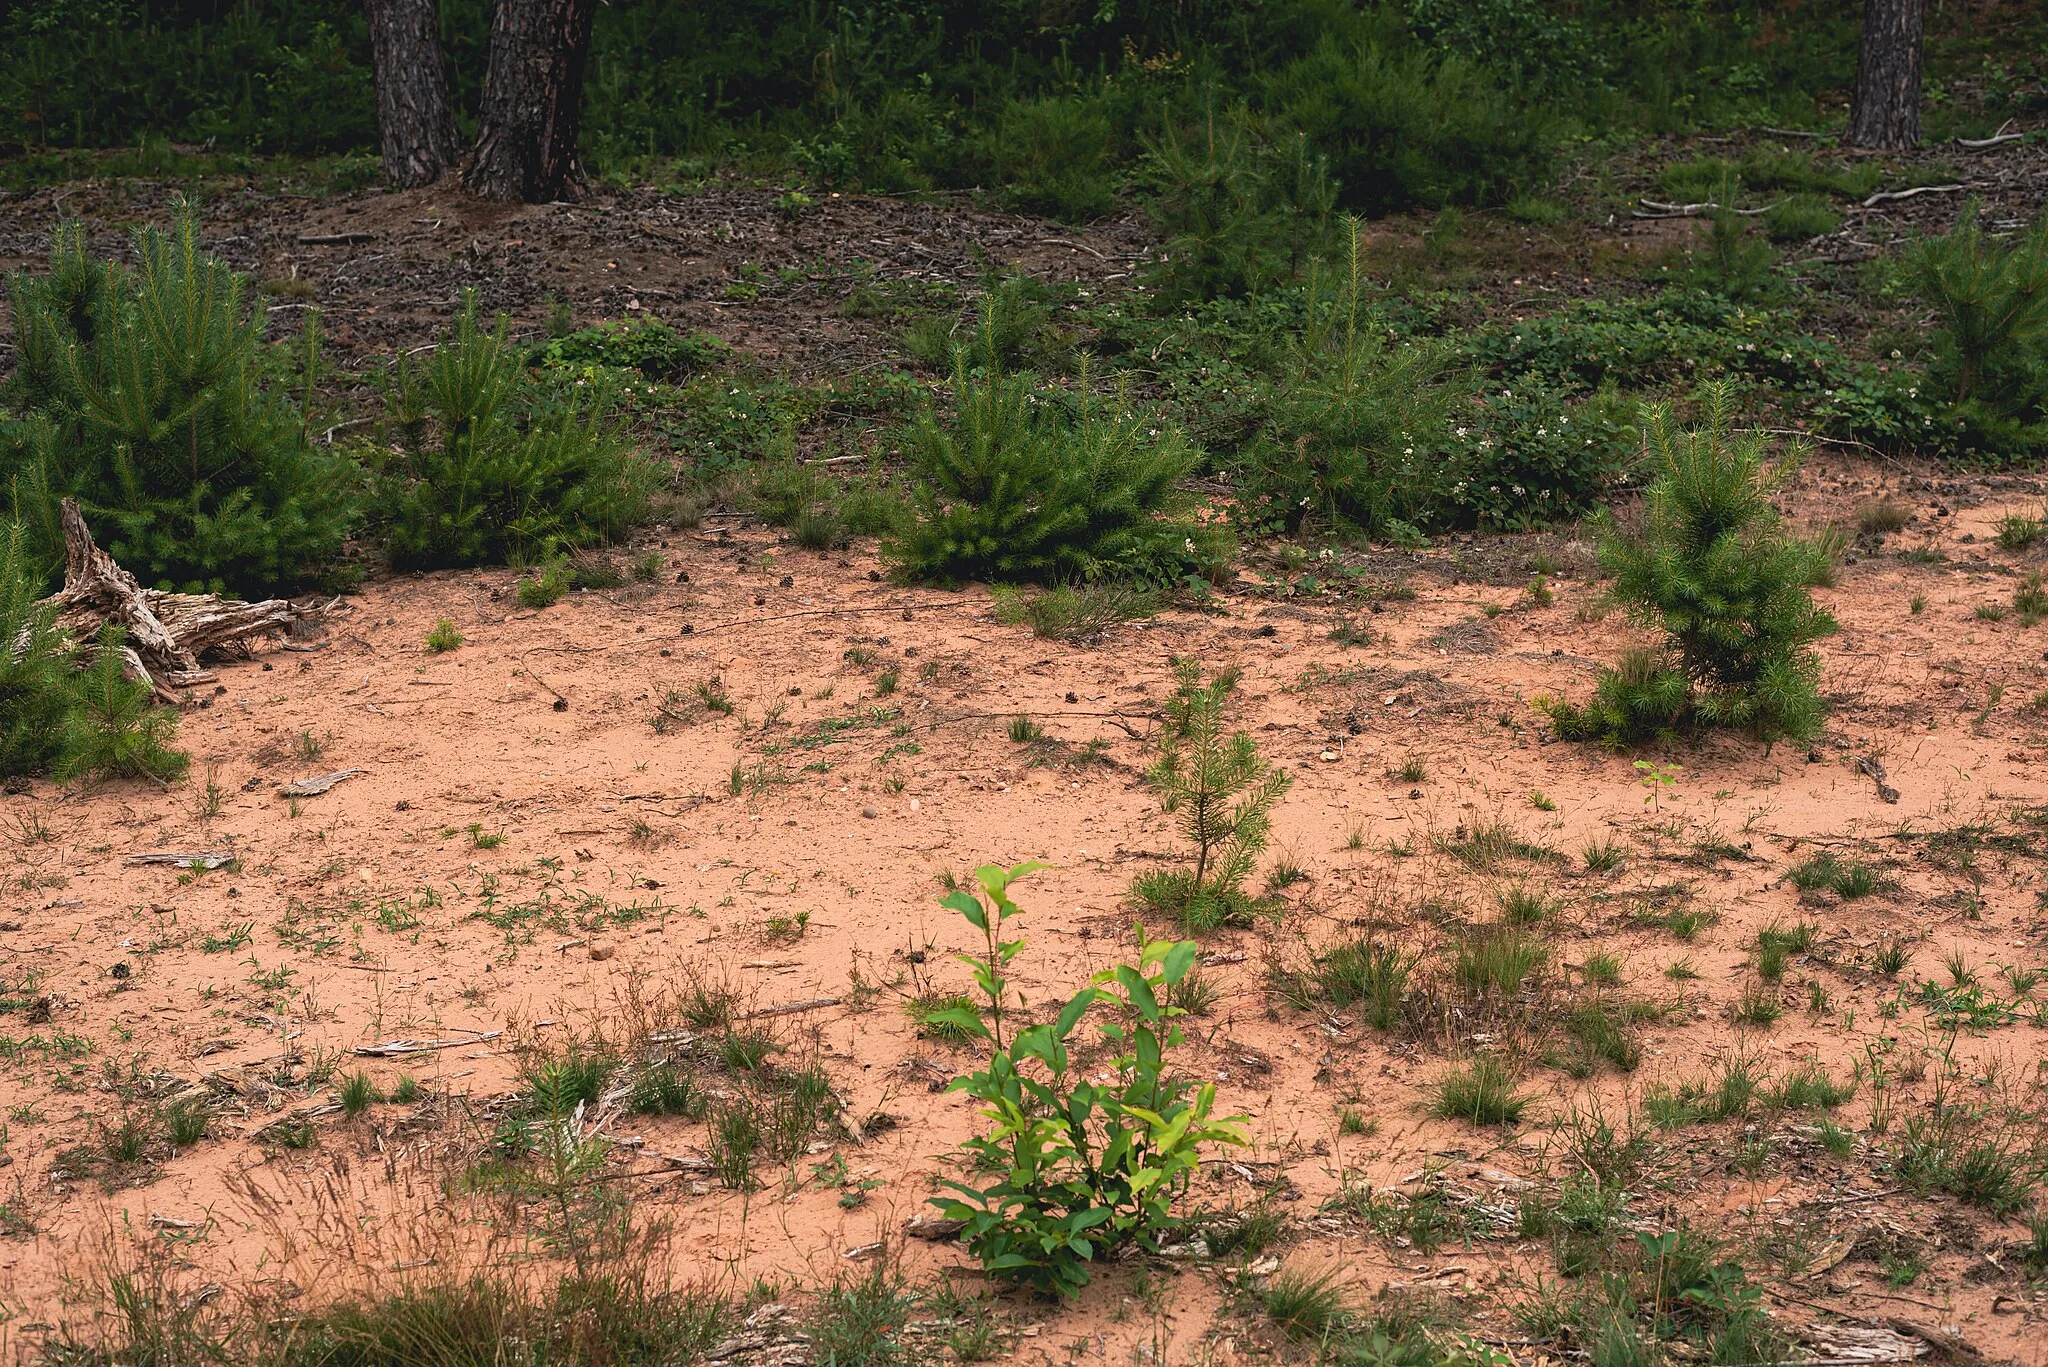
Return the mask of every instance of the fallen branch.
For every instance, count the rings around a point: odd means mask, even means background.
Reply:
[[[754,1019],[801,1013],[817,1009],[823,1009],[841,1004],[841,999],[836,997],[820,997],[749,1010],[739,1014],[738,1019]]]
[[[1874,193],[1862,201],[1862,207],[1869,208],[1881,203],[1906,199],[1929,193],[1940,193],[1960,191],[1967,188],[1963,183],[1917,187],[1899,191],[1881,191]]]
[[[1718,212],[1722,206],[1712,201],[1686,204],[1666,203],[1643,198],[1640,203],[1653,213],[1647,214],[1636,212],[1635,217],[1653,217],[1662,218],[1695,216],[1708,212]],[[1732,209],[1733,213],[1744,216],[1760,216],[1779,206],[1783,201],[1754,210]]]
[[[204,654],[237,652],[246,658],[251,637],[299,631],[346,610],[339,598],[301,602],[277,599],[246,603],[209,595],[171,593],[145,588],[94,542],[76,502],[66,498],[59,507],[66,559],[64,586],[44,602],[55,609],[56,623],[79,641],[91,641],[108,623],[125,628],[127,638],[123,650],[125,672],[165,702],[177,702],[174,690],[214,681],[217,676],[199,662]]]
[[[1994,147],[2009,142],[2022,140],[2028,135],[2024,132],[2005,132],[2014,120],[2008,119],[1990,137],[1982,139],[1967,139],[1960,137],[1954,139],[1956,144],[1965,148],[1980,149]]]
[[[450,1038],[430,1040],[395,1039],[364,1046],[356,1046],[351,1050],[355,1056],[384,1058],[397,1057],[486,1042],[502,1036],[502,1031],[475,1032],[465,1038]]]

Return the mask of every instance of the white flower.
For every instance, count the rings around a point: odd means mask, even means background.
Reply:
[[[1191,556],[1195,553],[1195,545],[1190,537],[1184,540],[1184,553]]]

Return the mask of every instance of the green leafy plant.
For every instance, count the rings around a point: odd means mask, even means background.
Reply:
[[[570,550],[619,538],[642,516],[656,477],[652,466],[633,455],[609,418],[610,394],[605,382],[577,383],[545,397],[527,381],[502,316],[488,333],[479,326],[475,293],[466,293],[452,333],[421,362],[403,356],[386,376],[387,429],[394,443],[378,474],[377,504],[386,514],[385,542],[394,563],[412,568],[548,560]]]
[[[1736,434],[1731,428],[1732,396],[1724,386],[1711,386],[1705,394],[1707,425],[1690,433],[1677,430],[1667,410],[1655,410],[1645,429],[1657,474],[1647,493],[1641,526],[1625,530],[1608,517],[1600,549],[1601,564],[1616,578],[1613,596],[1637,618],[1665,630],[1670,654],[1657,664],[1638,657],[1604,673],[1592,705],[1584,708],[1547,698],[1540,701],[1561,737],[1625,744],[1645,738],[1651,722],[1744,728],[1767,742],[1783,737],[1807,739],[1819,728],[1824,710],[1817,691],[1819,662],[1809,643],[1835,630],[1833,618],[1814,604],[1808,588],[1820,575],[1824,555],[1814,544],[1784,535],[1770,496],[1789,473],[1789,463],[1765,466],[1763,433]]]
[[[537,359],[543,367],[592,371],[602,369],[634,371],[649,381],[674,381],[719,362],[729,350],[723,342],[705,333],[682,334],[658,319],[645,318],[608,321],[552,338],[539,349]]]
[[[135,236],[136,267],[91,261],[79,223],[61,223],[54,234],[48,274],[10,276],[17,362],[3,394],[28,420],[0,431],[0,477],[37,558],[47,567],[61,562],[60,499],[75,498],[100,544],[145,584],[258,592],[307,580],[338,552],[358,509],[357,475],[348,460],[315,449],[307,435],[318,326],[309,320],[301,339],[304,393],[265,379],[266,371],[282,371],[260,340],[266,316],[252,301],[247,279],[201,250],[195,214],[181,204],[169,230],[142,228]]]
[[[1243,1117],[1214,1117],[1215,1087],[1169,1069],[1167,1055],[1182,1042],[1178,1010],[1160,1000],[1196,965],[1195,943],[1149,940],[1139,928],[1137,961],[1101,971],[1050,1020],[1010,1032],[1006,969],[1023,947],[1022,939],[1003,939],[1004,925],[1022,912],[1008,894],[1012,883],[1043,866],[1027,862],[1013,867],[983,866],[974,873],[979,893],[958,889],[940,900],[984,936],[980,955],[962,955],[988,1003],[986,1013],[963,1007],[944,1013],[951,1024],[992,1048],[987,1067],[951,1084],[983,1105],[992,1128],[964,1146],[991,1179],[984,1187],[949,1180],[952,1197],[934,1199],[946,1217],[966,1221],[961,1237],[990,1274],[1070,1297],[1088,1283],[1091,1263],[1131,1243],[1151,1250],[1171,1224],[1171,1205],[1198,1171],[1202,1144],[1244,1145]],[[1117,1019],[1096,1024],[1113,1057],[1082,1070],[1072,1061],[1068,1041],[1097,1004],[1111,1008]]]
[[[464,637],[449,618],[439,618],[427,638],[425,643],[427,652],[437,654],[446,653],[454,650],[463,644]]]
[[[1184,836],[1195,848],[1194,867],[1145,874],[1133,882],[1132,895],[1143,907],[1171,916],[1191,931],[1248,921],[1260,908],[1244,886],[1267,842],[1271,810],[1291,786],[1292,778],[1262,757],[1248,732],[1228,732],[1223,710],[1238,675],[1228,670],[1202,685],[1200,662],[1183,657],[1174,662],[1176,689],[1166,702],[1159,757],[1147,775],[1168,814],[1178,814]]]

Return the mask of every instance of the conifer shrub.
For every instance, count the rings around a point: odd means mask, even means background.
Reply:
[[[1766,741],[1808,738],[1818,730],[1825,712],[1818,693],[1819,660],[1809,645],[1835,629],[1834,620],[1808,593],[1828,569],[1821,547],[1785,533],[1770,498],[1791,471],[1792,462],[1765,463],[1765,434],[1733,431],[1729,390],[1711,385],[1705,392],[1705,426],[1679,431],[1666,409],[1653,409],[1644,430],[1655,480],[1648,486],[1640,524],[1625,528],[1606,515],[1599,555],[1602,568],[1615,578],[1612,596],[1638,620],[1666,632],[1662,658],[1637,654],[1602,675],[1593,703],[1583,708],[1550,698],[1542,702],[1562,736],[1625,744],[1683,725],[1741,728]]]
[[[1905,257],[1915,286],[1939,313],[1932,378],[1946,394],[1967,446],[2007,459],[2024,459],[2048,451],[2048,213],[2010,244],[1986,236],[1973,203],[1948,235],[1919,239]]]
[[[1140,418],[1122,395],[1109,402],[1090,396],[1084,367],[1073,411],[1025,373],[1005,372],[991,351],[985,307],[981,374],[970,374],[964,350],[956,359],[951,418],[929,405],[906,432],[915,524],[883,545],[905,579],[946,584],[975,580],[1005,583],[1057,583],[1117,577],[1164,583],[1213,569],[1230,558],[1223,534],[1191,517],[1191,499],[1178,485],[1195,465],[1196,453],[1179,429]]]
[[[1202,300],[1245,297],[1293,279],[1326,244],[1337,193],[1326,163],[1299,133],[1278,133],[1241,106],[1219,116],[1212,108],[1199,126],[1185,129],[1170,122],[1159,138],[1149,141],[1135,173],[1150,215],[1168,238],[1151,275],[1156,306],[1164,311]]]
[[[1540,107],[1523,105],[1471,61],[1367,34],[1346,37],[1328,33],[1307,54],[1274,73],[1265,83],[1265,103],[1317,148],[1326,150],[1343,206],[1376,215],[1415,205],[1495,205],[1539,179],[1549,163],[1553,122]]]
[[[9,278],[18,363],[3,392],[27,420],[0,432],[0,474],[35,555],[48,568],[62,559],[57,505],[65,496],[76,498],[98,542],[141,582],[186,589],[256,593],[303,582],[334,557],[358,513],[358,475],[351,461],[317,450],[307,437],[306,395],[295,397],[265,372],[278,368],[260,341],[265,319],[243,277],[202,250],[193,212],[182,207],[170,230],[138,229],[135,267],[89,259],[81,225],[61,223],[54,233],[48,274],[16,273]],[[317,332],[308,320],[301,367],[309,373],[316,359]]]
[[[177,711],[157,704],[149,687],[126,676],[122,669],[126,637],[121,627],[110,625],[103,629],[92,647],[90,663],[68,680],[68,709],[60,757],[51,772],[61,780],[103,777],[147,778],[163,784],[185,774],[189,757],[171,747],[179,725]]]
[[[10,525],[0,559],[0,651],[0,776],[30,775],[45,772],[62,756],[66,721],[70,711],[67,681],[72,669],[70,642],[54,625],[54,611],[38,603],[37,578],[29,564],[21,527]]]
[[[1444,378],[1449,358],[1446,347],[1430,339],[1393,343],[1368,298],[1372,286],[1361,269],[1359,225],[1351,223],[1345,273],[1328,297],[1312,287],[1311,311],[1266,414],[1267,439],[1250,475],[1252,510],[1293,530],[1308,520],[1378,536],[1408,537],[1437,517],[1450,500],[1454,475],[1442,449],[1453,393]]]
[[[602,381],[575,383],[553,393],[531,383],[507,337],[509,323],[502,315],[489,332],[479,327],[475,292],[468,292],[451,335],[422,360],[403,356],[386,376],[387,435],[394,441],[378,472],[377,503],[388,519],[382,531],[393,564],[421,568],[548,560],[573,550],[618,539],[643,516],[658,476],[652,466],[632,453],[611,418],[610,396]]]
[[[1109,115],[1099,100],[1070,96],[1052,96],[1033,100],[1011,100],[1002,105],[991,140],[990,151],[996,182],[1005,187],[1005,197],[1012,208],[1069,222],[1086,222],[1107,215],[1116,205],[1108,162],[1112,134]]]
[[[1179,818],[1183,834],[1194,849],[1193,865],[1140,876],[1131,889],[1135,902],[1194,931],[1250,922],[1268,905],[1245,887],[1267,842],[1272,808],[1291,786],[1292,778],[1263,757],[1248,732],[1228,730],[1223,710],[1238,677],[1235,671],[1223,671],[1204,686],[1199,661],[1183,657],[1174,661],[1175,691],[1166,701],[1158,759],[1146,777],[1160,794],[1163,811]]]
[[[163,783],[184,773],[187,758],[170,747],[178,725],[175,710],[157,706],[149,689],[122,674],[125,635],[119,627],[108,626],[94,642],[85,669],[75,644],[55,625],[53,609],[40,602],[21,527],[9,526],[0,545],[0,656],[0,776],[50,775],[61,780],[96,777],[145,777]]]

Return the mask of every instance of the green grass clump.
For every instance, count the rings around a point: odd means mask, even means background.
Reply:
[[[1856,900],[1871,894],[1879,889],[1881,881],[1876,871],[1858,861],[1843,861],[1830,852],[1823,851],[1794,866],[1786,876],[1795,888],[1803,893],[1831,891],[1844,901]]]
[[[1348,1297],[1337,1267],[1314,1272],[1288,1263],[1272,1274],[1258,1292],[1258,1303],[1267,1315],[1289,1338],[1326,1343],[1343,1330],[1351,1313]]]
[[[1460,944],[1452,964],[1453,977],[1472,997],[1492,997],[1503,1000],[1515,997],[1547,960],[1548,950],[1540,940],[1516,928],[1503,926],[1476,929]]]
[[[1438,1081],[1431,1111],[1439,1117],[1461,1119],[1480,1125],[1508,1126],[1517,1122],[1526,1108],[1527,1099],[1515,1090],[1513,1078],[1504,1063],[1492,1057],[1481,1057],[1451,1071]]]
[[[1384,941],[1365,939],[1341,943],[1319,959],[1312,973],[1322,998],[1339,1009],[1360,1008],[1365,1019],[1376,1029],[1389,1030],[1399,1023],[1404,1007],[1409,979],[1421,956]]]
[[[702,1119],[708,1106],[708,1095],[689,1072],[671,1060],[660,1060],[645,1067],[636,1075],[626,1098],[628,1109],[637,1114],[669,1115],[694,1120]]]
[[[1835,1081],[1818,1062],[1809,1062],[1788,1075],[1766,1094],[1765,1103],[1775,1109],[1792,1110],[1833,1109],[1853,1097],[1856,1087],[1853,1080]]]
[[[1010,587],[1000,586],[991,593],[997,619],[1007,625],[1029,624],[1035,637],[1077,644],[1095,643],[1110,627],[1154,615],[1161,605],[1157,593],[1128,585],[1110,583],[1078,586],[1062,585],[1028,596]]]

